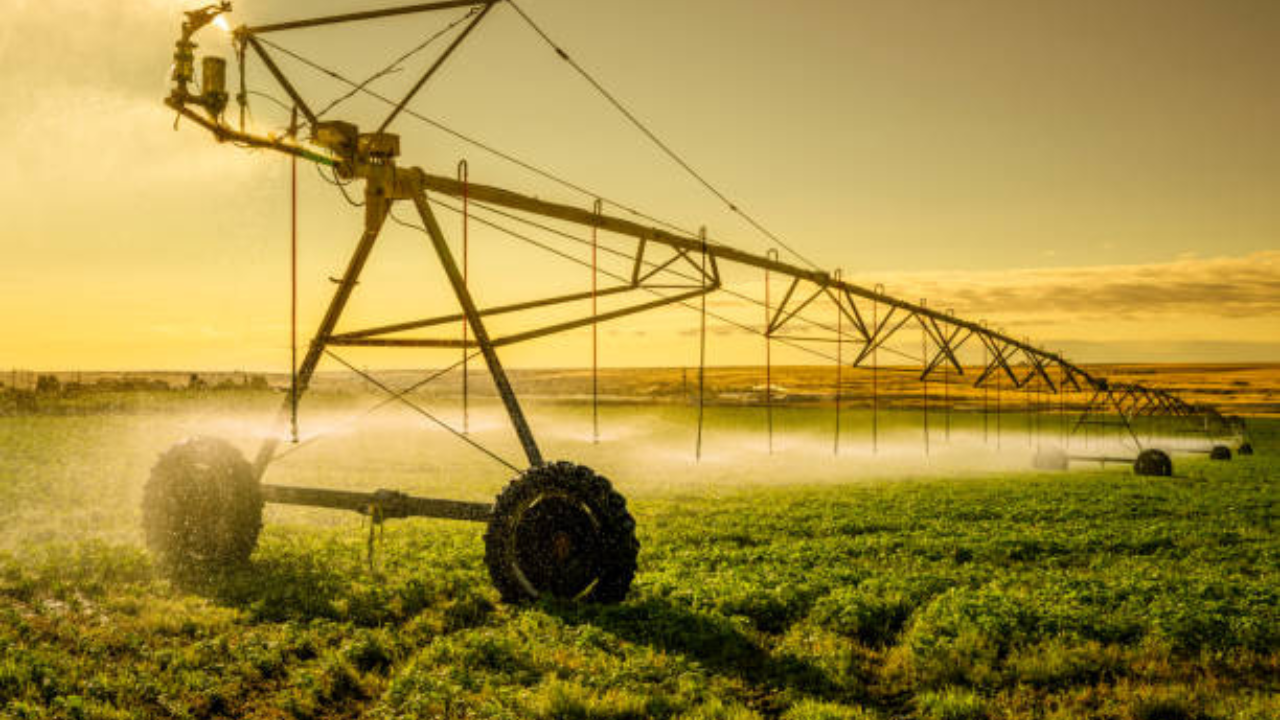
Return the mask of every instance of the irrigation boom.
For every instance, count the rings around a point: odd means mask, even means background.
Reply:
[[[411,497],[390,491],[356,493],[261,484],[281,441],[265,440],[252,464],[242,463],[228,446],[207,440],[173,449],[149,485],[149,535],[160,552],[187,561],[245,555],[244,545],[204,538],[182,540],[192,521],[170,517],[182,512],[171,488],[198,465],[223,469],[207,483],[231,483],[254,495],[243,511],[255,539],[263,501],[360,510],[379,518],[413,515],[488,521],[486,556],[493,579],[507,600],[549,594],[609,601],[622,599],[635,567],[634,525],[620,496],[590,469],[565,463],[547,463],[499,357],[500,348],[696,300],[702,303],[704,350],[707,295],[723,290],[721,265],[754,268],[783,278],[787,286],[780,303],[765,302],[766,322],[760,332],[768,341],[802,342],[809,338],[791,334],[816,300],[837,308],[836,340],[855,348],[851,361],[838,356],[837,367],[862,368],[898,334],[919,329],[924,338],[918,380],[926,384],[934,374],[965,376],[968,369],[958,356],[963,346],[981,347],[985,358],[972,383],[978,389],[1007,378],[1013,387],[1058,394],[1083,393],[1090,399],[1073,432],[1103,416],[1123,429],[1138,458],[1138,473],[1169,474],[1169,458],[1140,433],[1137,420],[1157,418],[1217,439],[1244,432],[1209,408],[1189,404],[1169,391],[1097,377],[1059,354],[979,323],[842,279],[841,275],[782,261],[775,252],[754,254],[713,239],[605,212],[600,200],[591,208],[549,201],[507,189],[399,165],[400,136],[387,130],[439,69],[500,0],[456,0],[237,28],[233,34],[239,65],[239,127],[224,119],[228,101],[225,60],[204,57],[200,92],[194,92],[194,33],[231,9],[227,1],[188,13],[176,48],[172,91],[164,102],[182,117],[210,131],[218,141],[278,152],[331,169],[338,179],[363,182],[364,228],[295,375],[282,415],[292,414],[326,355],[359,372],[331,350],[335,347],[450,348],[482,356],[525,455],[527,470],[493,456],[520,475],[493,505]],[[467,9],[450,44],[400,100],[386,100],[392,109],[374,131],[364,132],[350,122],[321,119],[276,62],[263,35],[449,9]],[[604,288],[534,298],[517,303],[483,307],[476,302],[432,207],[440,195],[485,208],[574,224],[634,241],[624,256],[630,271]],[[460,312],[338,332],[339,321],[394,204],[411,203],[458,303]],[[245,65],[250,50],[292,102],[294,121],[286,136],[260,136],[245,129]],[[591,299],[591,313],[499,336],[491,335],[486,321],[495,316],[528,313]],[[465,323],[464,336],[404,335]],[[628,299],[623,306],[601,313],[594,302],[605,295]],[[1062,452],[1039,462],[1062,468],[1081,455]],[[481,450],[489,451],[424,411],[426,416]],[[366,376],[396,400],[412,405],[403,395]],[[302,118],[309,133],[304,140],[299,133]],[[772,403],[773,388],[766,384],[766,402]]]

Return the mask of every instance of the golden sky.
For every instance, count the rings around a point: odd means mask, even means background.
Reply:
[[[999,325],[1085,360],[1280,360],[1280,4],[1271,0],[973,1],[522,0],[521,4],[566,49],[715,184],[807,256],[856,280]],[[167,0],[0,0],[0,198],[0,366],[47,369],[283,369],[287,367],[288,160],[220,145],[188,123],[178,127],[160,102],[184,3]],[[768,244],[663,157],[548,50],[509,7],[499,5],[412,107],[598,191],[744,248],[762,251]],[[354,321],[398,320],[452,310],[421,238],[399,229],[388,234],[352,310]],[[359,231],[360,216],[308,167],[302,167],[302,332],[313,328]],[[273,40],[354,77],[364,77],[458,16],[453,14],[273,36]],[[474,232],[475,290],[483,304],[588,284],[584,271],[504,245],[501,238]],[[465,156],[473,179],[585,206],[590,202],[408,120],[400,123],[406,162],[446,175]],[[685,365],[696,358],[696,315],[675,309],[605,328],[605,364]],[[242,0],[231,23],[254,23],[394,4],[342,1]],[[584,363],[587,331],[507,351],[512,366]],[[718,331],[710,361],[725,364],[757,363],[759,341]],[[343,90],[297,64],[280,63],[321,106]],[[254,97],[254,126],[271,130],[287,121],[283,112]],[[438,355],[406,359],[385,353],[359,358],[370,365],[443,364]],[[433,53],[374,87],[398,95]],[[355,101],[336,114],[370,124],[378,106]],[[731,277],[745,293],[763,291],[757,274]],[[201,35],[202,51],[227,52],[212,28]],[[259,73],[253,86],[282,97]],[[719,298],[723,312],[754,312]]]

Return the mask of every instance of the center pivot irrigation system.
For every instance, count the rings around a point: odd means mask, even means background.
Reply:
[[[772,344],[781,343],[836,362],[836,452],[839,448],[840,369],[870,367],[874,384],[879,353],[893,353],[889,340],[920,330],[920,355],[903,371],[923,385],[927,443],[928,383],[942,374],[944,392],[953,378],[976,372],[971,392],[999,391],[1004,380],[1051,409],[1056,395],[1063,445],[1040,450],[1037,466],[1064,470],[1072,460],[1123,460],[1144,476],[1171,474],[1169,453],[1152,445],[1172,437],[1199,437],[1215,458],[1251,452],[1242,423],[1162,390],[1098,378],[1063,357],[984,325],[849,282],[818,269],[734,205],[661,142],[510,0],[454,0],[239,28],[232,35],[238,66],[238,127],[224,119],[229,102],[226,61],[204,56],[197,89],[194,34],[231,10],[227,1],[187,13],[177,45],[168,106],[226,143],[288,154],[297,162],[313,162],[340,184],[363,182],[364,229],[301,362],[293,362],[293,381],[278,422],[297,431],[297,407],[323,357],[329,356],[389,395],[495,459],[517,475],[492,504],[412,497],[389,489],[365,493],[264,484],[262,478],[279,453],[283,432],[266,439],[251,462],[225,441],[209,438],[187,440],[162,455],[145,489],[144,518],[149,546],[171,567],[198,571],[246,560],[257,542],[264,502],[344,509],[368,514],[375,520],[413,516],[486,522],[486,565],[504,600],[517,601],[549,595],[603,602],[623,600],[636,570],[635,524],[620,493],[590,468],[566,462],[546,462],[499,357],[499,348],[622,318],[666,306],[684,306],[701,314],[698,433],[700,453],[708,294],[721,292],[763,308],[759,326],[712,318],[763,337],[766,360],[763,398],[771,444],[773,424]],[[615,203],[596,199],[590,208],[552,202],[498,187],[469,182],[463,161],[455,178],[399,165],[400,137],[387,131],[397,118],[413,117],[581,193],[580,188],[417,114],[408,105],[487,15],[504,2],[652,142],[716,197],[804,266],[781,261],[775,248],[760,254],[743,251]],[[433,209],[438,206],[466,214],[482,207],[487,214],[474,220],[527,241],[530,228],[591,248],[592,289],[485,308],[477,303]],[[454,38],[400,100],[390,99],[369,88],[385,71],[359,83],[270,41],[274,34],[414,14],[452,11],[460,16],[448,27]],[[351,331],[339,331],[339,322],[388,217],[397,203],[411,203],[462,312]],[[409,393],[478,356],[482,357],[525,456],[526,467],[507,461],[412,401]],[[451,348],[463,359],[407,389],[395,390],[335,353],[345,347]],[[254,57],[289,99],[290,131],[278,136],[249,132],[244,121],[249,95],[245,65]],[[280,67],[277,52],[347,86],[347,94],[316,113]],[[353,95],[373,97],[391,110],[372,133],[349,122],[322,119],[336,104]],[[1099,425],[1111,425],[1125,450],[1121,458],[1067,452],[1070,439]],[[763,302],[725,287],[720,270],[731,266],[765,276]],[[543,324],[503,336],[491,334],[489,320],[524,313]],[[591,302],[588,315],[547,325],[538,311]],[[463,337],[407,337],[405,333],[460,324]],[[1070,393],[1082,399],[1068,433],[1064,397]],[[596,254],[608,253],[624,270],[601,271]],[[770,275],[786,285],[779,302],[769,296]],[[961,362],[963,347],[970,356],[981,350],[982,364]],[[609,296],[619,306],[600,312],[597,300]],[[563,226],[585,228],[588,239],[557,229]],[[814,310],[831,308],[826,322],[812,320]],[[600,289],[596,279],[603,274],[617,283]],[[600,245],[603,233],[623,245]]]

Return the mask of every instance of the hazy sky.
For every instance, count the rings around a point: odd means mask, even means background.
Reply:
[[[993,322],[1087,360],[1280,360],[1280,4],[1271,0],[979,1],[521,0],[521,6],[669,143],[731,197],[812,259],[857,280]],[[288,160],[218,145],[160,105],[184,3],[169,0],[0,0],[0,198],[0,366],[55,368],[287,368]],[[591,188],[745,248],[768,247],[631,128],[501,3],[412,107]],[[301,172],[303,329],[313,328],[359,231],[361,216],[305,166]],[[390,232],[351,311],[363,321],[398,320],[449,310],[438,273],[416,235]],[[456,13],[273,36],[273,40],[353,77],[364,77],[457,17]],[[584,272],[516,251],[478,230],[473,236],[477,295],[493,303],[589,282]],[[406,162],[446,175],[466,156],[474,179],[585,206],[591,201],[495,160],[411,120],[399,124]],[[606,329],[606,364],[682,364],[697,356],[688,335],[697,318],[675,309]],[[394,4],[390,2],[241,0],[231,23],[261,22]],[[507,352],[512,365],[581,364],[587,333]],[[758,341],[718,333],[712,362],[755,363]],[[280,62],[320,106],[343,90],[294,62]],[[431,50],[374,87],[395,96],[435,54]],[[256,96],[251,107],[256,128],[284,124],[284,113]],[[334,114],[370,125],[379,107],[355,101]],[[385,354],[360,359],[376,365],[441,364],[438,355],[405,361]],[[225,42],[210,28],[200,48],[225,54]],[[743,290],[761,292],[759,277],[743,275]],[[283,96],[256,71],[254,87]]]

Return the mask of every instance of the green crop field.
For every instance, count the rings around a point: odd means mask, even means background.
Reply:
[[[1280,541],[1277,537],[1280,421],[1253,422],[1256,456],[1225,462],[1178,455],[1174,478],[1137,478],[1120,465],[1041,474],[1026,469],[1034,440],[1010,432],[997,454],[972,417],[957,421],[951,446],[936,423],[929,460],[921,460],[919,430],[908,415],[886,418],[879,458],[869,453],[866,418],[850,417],[843,456],[833,459],[829,410],[780,409],[777,453],[767,455],[756,409],[712,408],[703,463],[695,465],[688,408],[607,407],[599,447],[589,443],[590,422],[581,408],[533,407],[534,426],[552,456],[585,462],[615,480],[639,523],[640,569],[629,600],[618,606],[500,605],[483,566],[482,525],[430,520],[396,520],[379,527],[371,559],[367,519],[334,511],[273,508],[249,567],[182,585],[168,581],[143,549],[139,526],[141,488],[158,454],[184,435],[226,435],[250,453],[270,400],[217,409],[193,402],[160,411],[0,417],[0,715],[17,718],[885,718],[1280,718]],[[392,413],[350,430],[328,412],[304,419],[303,433],[325,436],[278,463],[268,481],[488,500],[509,480],[507,471],[437,432],[411,432],[410,418]],[[519,457],[500,418],[484,407],[473,431],[508,457]]]

